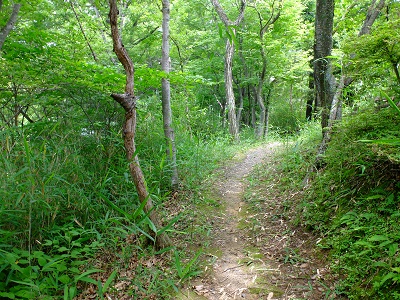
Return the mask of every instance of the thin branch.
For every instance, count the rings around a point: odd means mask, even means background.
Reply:
[[[132,43],[132,45],[136,45],[140,43],[149,37],[157,30],[161,27],[160,26],[156,26],[158,27],[153,28],[148,34],[143,37],[138,39]]]
[[[81,31],[84,38],[90,50],[94,60],[97,62],[98,62],[97,56],[96,55],[85,33],[82,25],[78,15],[76,12],[75,8],[73,4],[72,0],[70,2],[70,3],[72,10],[75,16]]]

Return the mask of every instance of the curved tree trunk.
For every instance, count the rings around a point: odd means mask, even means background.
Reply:
[[[162,105],[163,121],[164,133],[166,141],[166,151],[167,157],[171,166],[172,171],[171,180],[171,185],[174,190],[178,187],[179,182],[176,159],[176,151],[175,138],[174,131],[172,127],[172,115],[170,93],[170,81],[166,78],[162,78]],[[162,30],[163,34],[162,41],[162,62],[161,62],[163,71],[168,74],[170,71],[170,55],[169,32],[170,8],[170,4],[169,0],[162,0],[162,5],[163,19]]]
[[[125,119],[123,127],[123,137],[127,160],[129,164],[130,173],[132,177],[139,196],[139,200],[146,203],[144,208],[145,212],[149,214],[150,219],[157,229],[162,225],[154,209],[152,201],[146,187],[144,175],[140,166],[138,157],[136,153],[135,137],[136,131],[136,102],[134,92],[134,66],[132,61],[123,45],[119,34],[117,22],[118,18],[118,11],[116,3],[116,0],[109,0],[110,10],[109,16],[110,20],[114,51],[125,70],[126,74],[125,94],[111,94],[112,98],[120,104],[125,109]],[[171,244],[167,234],[163,233],[162,234],[154,236],[157,248],[164,248]]]

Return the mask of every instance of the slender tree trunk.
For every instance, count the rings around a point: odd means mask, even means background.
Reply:
[[[237,121],[240,127],[241,122],[243,114],[243,109],[245,96],[250,94],[248,90],[249,86],[248,83],[246,87],[241,87],[240,84],[239,79],[237,83],[240,98],[239,101],[239,109],[237,115]],[[249,71],[246,62],[246,60],[243,55],[243,38],[239,36],[239,56],[242,63],[244,77],[248,79],[249,77]],[[247,120],[247,125],[251,124],[250,123],[250,117],[248,117]],[[250,109],[251,107],[250,98],[248,98]]]
[[[255,94],[255,97],[260,108],[260,118],[258,126],[256,133],[257,138],[263,138],[268,131],[266,127],[268,123],[268,111],[269,99],[266,99],[270,96],[265,96],[263,90],[266,78],[267,64],[267,58],[265,50],[265,46],[264,37],[270,26],[276,22],[279,19],[280,15],[282,1],[278,1],[277,6],[279,7],[275,7],[275,2],[272,8],[272,11],[268,20],[264,21],[263,17],[260,11],[255,6],[254,8],[258,14],[259,20],[259,24],[260,28],[259,33],[260,50],[261,58],[261,65],[258,78],[258,83],[254,90]]]
[[[334,0],[317,0],[316,9],[315,32],[314,61],[314,77],[317,99],[320,104],[321,114],[321,121],[322,129],[328,126],[329,114],[335,90],[335,79],[332,73],[332,65],[329,56],[331,55],[332,45],[333,22],[334,12]]]
[[[325,152],[331,139],[332,126],[336,120],[340,120],[342,115],[342,93],[344,88],[351,84],[353,80],[342,73],[338,86],[336,87],[336,82],[331,73],[331,68],[329,60],[323,58],[331,54],[329,49],[321,50],[324,44],[332,43],[332,40],[328,41],[329,31],[326,34],[317,36],[323,32],[323,28],[331,27],[330,15],[333,20],[333,0],[323,1],[319,0],[317,3],[316,26],[316,39],[315,52],[314,73],[315,83],[317,92],[316,99],[321,101],[322,113],[322,118],[323,138],[318,151],[315,165],[318,167],[322,164],[322,156]],[[385,1],[381,0],[376,5],[376,0],[372,0],[364,22],[359,34],[361,36],[370,33],[371,27],[378,16],[380,11],[385,6]],[[321,42],[317,48],[317,40]],[[317,24],[317,15],[319,18]],[[325,93],[321,92],[325,89]]]
[[[253,127],[255,130],[256,122],[256,102],[254,98],[255,97],[252,97],[251,93],[250,89],[251,90],[250,86],[248,86],[248,96],[250,104],[251,115],[250,117],[252,129]]]
[[[238,83],[237,87],[238,86],[239,104],[239,105],[236,118],[238,126],[240,131],[240,127],[242,116],[242,114],[244,102],[244,93],[245,91]]]
[[[359,36],[366,35],[364,34],[369,34],[372,26],[379,14],[382,9],[385,5],[385,0],[381,0],[377,3],[376,4],[377,0],[372,0],[372,2],[369,8],[365,19],[361,29],[359,33]]]
[[[233,58],[234,52],[234,37],[228,38],[226,42],[225,67],[225,84],[227,107],[228,111],[229,131],[232,137],[237,141],[239,137],[239,132],[236,117],[236,113],[235,100],[233,88],[232,67]],[[241,0],[240,12],[237,18],[234,22],[230,21],[221,6],[218,0],[211,0],[214,7],[225,27],[227,32],[231,32],[235,35],[235,30],[230,26],[236,26],[240,24],[243,19],[246,2],[245,0]]]
[[[309,77],[309,88],[307,94],[306,113],[306,120],[310,121],[312,120],[313,110],[313,105],[315,100],[314,83],[313,74],[314,73],[310,72]]]
[[[21,5],[21,4],[16,3],[18,4],[14,4],[13,7],[12,13],[9,19],[6,24],[0,31],[0,50],[1,50],[7,37],[11,31],[14,27],[17,20],[18,15]],[[2,1],[1,4],[0,11],[2,7]]]
[[[238,129],[236,117],[236,106],[234,93],[233,86],[233,79],[232,70],[234,50],[234,42],[227,39],[226,44],[225,67],[225,88],[227,105],[228,113],[229,131],[232,136],[236,140],[238,140]]]
[[[266,107],[265,118],[264,135],[264,137],[267,137],[269,132],[269,105],[268,103]]]
[[[166,78],[162,78],[162,105],[163,121],[164,133],[166,141],[167,146],[166,151],[167,156],[171,165],[172,172],[171,179],[171,185],[173,189],[177,188],[179,183],[176,159],[176,153],[175,138],[174,131],[172,127],[172,115],[170,93],[170,81]],[[163,23],[162,26],[163,30],[162,43],[162,68],[164,72],[168,74],[170,71],[170,55],[169,32],[170,8],[170,4],[169,0],[162,0]]]
[[[256,130],[256,137],[261,139],[264,133],[264,129],[266,116],[266,107],[263,100],[261,92],[261,91],[258,90],[263,87],[261,86],[257,85],[259,86],[253,88],[254,94],[257,102],[260,109],[260,113],[258,126]]]
[[[400,75],[398,67],[399,67],[399,62],[397,58],[395,58],[393,54],[392,55],[388,48],[387,51],[389,55],[389,59],[392,65],[396,78],[398,82],[399,85],[400,83]]]
[[[126,73],[126,77],[125,94],[111,94],[112,98],[120,104],[125,111],[125,119],[123,127],[124,143],[127,160],[129,164],[130,173],[132,177],[139,196],[139,200],[146,203],[144,208],[145,212],[149,214],[150,219],[157,229],[161,227],[161,223],[154,209],[152,200],[147,190],[143,173],[139,163],[139,159],[136,153],[135,137],[136,131],[136,101],[134,93],[134,66],[132,61],[122,43],[118,29],[118,11],[116,3],[116,0],[109,0],[110,10],[109,15],[111,27],[111,31],[113,42],[113,49],[124,68]],[[155,234],[156,248],[163,248],[169,245],[170,241],[168,237],[165,233],[159,235]]]

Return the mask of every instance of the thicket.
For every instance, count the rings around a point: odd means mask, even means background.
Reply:
[[[400,230],[400,208],[399,204],[400,178],[400,160],[399,151],[400,129],[400,114],[390,107],[379,110],[369,108],[347,116],[334,127],[332,138],[323,160],[324,166],[310,175],[310,170],[314,168],[316,150],[320,139],[320,132],[312,126],[304,129],[294,144],[288,148],[281,165],[281,170],[285,175],[285,180],[280,180],[288,187],[302,188],[308,175],[308,180],[301,198],[292,204],[299,213],[295,223],[321,234],[321,240],[316,246],[328,250],[332,269],[339,277],[339,283],[334,292],[339,295],[345,295],[350,299],[400,299],[400,258],[399,254]]]
[[[85,118],[72,110],[60,121],[43,121],[2,130],[0,140],[0,235],[0,297],[14,299],[72,299],[90,284],[97,286],[98,297],[102,298],[109,289],[111,284],[119,275],[118,271],[126,266],[117,264],[117,259],[128,260],[133,258],[145,260],[154,255],[154,251],[148,243],[150,224],[140,205],[135,188],[129,176],[117,113],[109,128],[99,121],[91,127]],[[185,106],[186,111],[177,118],[176,130],[182,191],[192,191],[186,193],[187,201],[193,201],[201,182],[210,175],[220,162],[230,157],[236,148],[231,146],[231,140],[223,131],[219,122],[202,122],[207,111],[195,106]],[[138,128],[138,153],[146,176],[148,188],[160,214],[166,202],[173,201],[169,184],[169,167],[166,162],[164,140],[159,100],[155,97],[143,96],[139,103],[142,109],[139,114],[140,124]],[[177,272],[177,263],[186,259],[187,251],[182,253],[176,248],[166,249],[176,253],[178,260],[165,258],[169,265],[156,265],[146,271],[140,271],[144,264],[135,265],[136,275],[131,278],[131,297],[140,299],[144,296],[149,297],[167,297],[180,280],[188,276],[194,267],[181,266]],[[158,228],[175,234],[172,225],[180,218],[163,214],[165,228]],[[110,256],[110,266],[99,266],[96,258],[102,261],[106,255]],[[178,117],[181,111],[175,107]],[[92,114],[87,117],[98,118]],[[138,240],[129,242],[134,237]],[[182,232],[183,236],[190,233]]]

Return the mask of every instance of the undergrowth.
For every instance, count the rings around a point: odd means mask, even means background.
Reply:
[[[339,295],[345,295],[350,299],[400,299],[400,258],[399,254],[400,230],[400,208],[399,204],[400,170],[399,147],[394,143],[380,143],[380,141],[394,141],[400,139],[400,116],[390,109],[385,109],[378,112],[370,110],[346,118],[334,127],[331,141],[324,157],[325,167],[310,174],[309,172],[313,167],[317,147],[320,140],[315,131],[303,131],[294,143],[288,143],[287,150],[283,155],[280,170],[283,174],[282,188],[304,187],[304,192],[290,204],[296,207],[298,217],[295,222],[322,235],[318,247],[330,250],[330,259],[333,271],[341,278],[335,292]]]
[[[234,155],[240,145],[233,145],[229,136],[218,132],[204,137],[196,131],[188,132],[178,126],[177,133],[178,165],[181,181],[179,196],[170,193],[169,178],[170,168],[165,158],[164,138],[162,132],[142,126],[138,149],[150,193],[166,227],[155,229],[141,206],[127,167],[123,145],[118,126],[100,134],[67,130],[61,122],[43,124],[38,122],[19,128],[10,128],[0,132],[0,299],[79,299],[88,293],[102,299],[108,294],[118,298],[122,295],[129,295],[130,299],[168,299],[181,283],[198,274],[201,251],[186,248],[184,243],[197,241],[199,236],[207,236],[209,229],[205,226],[193,226],[190,221],[197,217],[188,207],[193,203],[205,201],[198,191],[207,184],[219,165]],[[156,230],[155,234],[165,231],[175,240],[174,246],[155,253],[153,247],[152,230]],[[158,118],[153,118],[149,123],[159,122]]]

